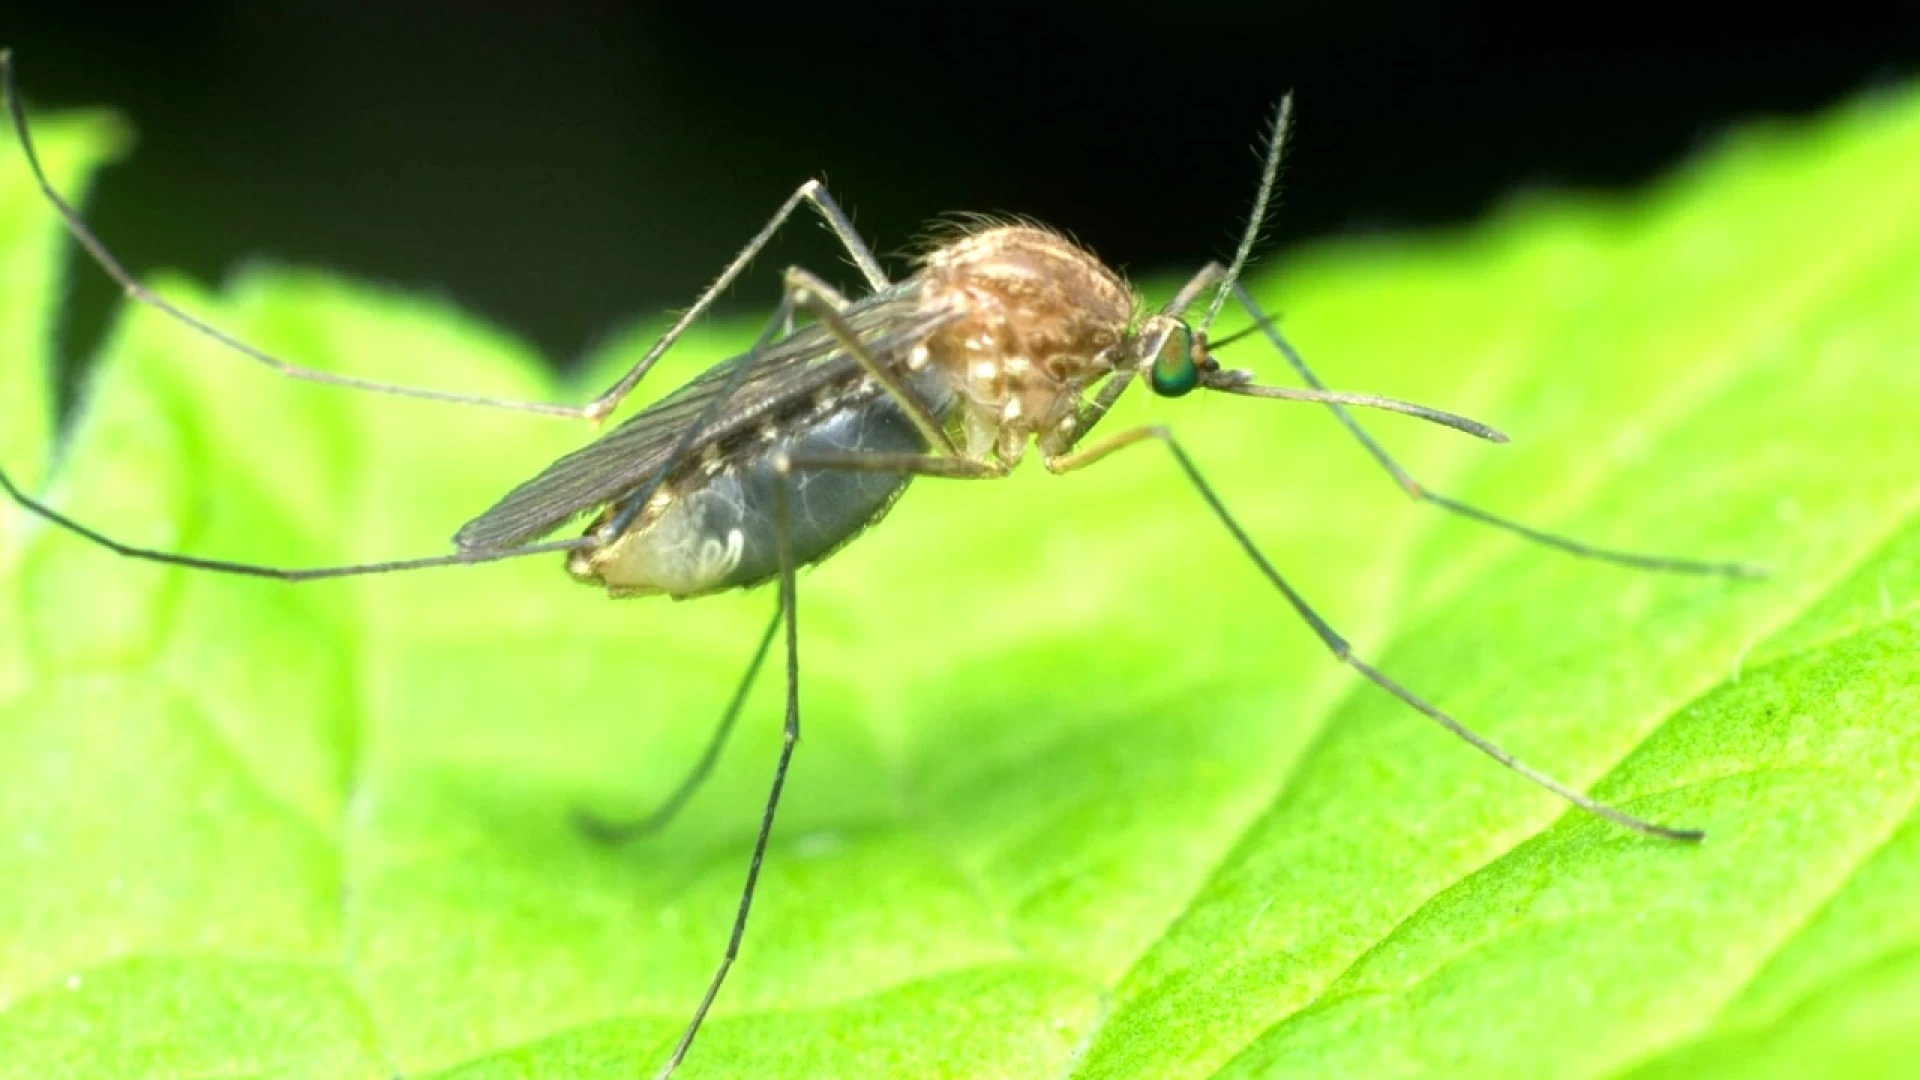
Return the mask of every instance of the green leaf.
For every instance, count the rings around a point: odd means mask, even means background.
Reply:
[[[1065,480],[1031,467],[996,485],[923,482],[884,525],[800,582],[805,733],[741,958],[681,1076],[1148,1077],[1410,1075],[1646,1077],[1890,1071],[1920,1049],[1920,393],[1920,95],[1867,100],[1812,124],[1752,129],[1632,200],[1532,197],[1464,234],[1358,239],[1290,255],[1255,288],[1328,381],[1480,416],[1515,436],[1499,448],[1385,416],[1366,421],[1435,490],[1597,543],[1769,564],[1760,583],[1641,574],[1552,553],[1408,502],[1321,410],[1207,395],[1123,405],[1124,419],[1164,418],[1274,560],[1366,658],[1535,765],[1641,815],[1710,830],[1699,848],[1652,841],[1571,811],[1333,664],[1151,443]],[[557,558],[293,587],[127,562],[9,512],[0,532],[0,1076],[633,1077],[659,1067],[720,956],[778,742],[779,680],[763,679],[718,775],[666,833],[606,851],[570,828],[573,808],[649,809],[693,762],[773,606],[771,593],[617,603],[566,581]],[[48,495],[72,514],[137,544],[295,565],[433,554],[468,516],[586,435],[570,425],[283,381],[145,309],[116,325]],[[326,370],[474,392],[579,401],[650,341],[651,323],[621,337],[581,385],[554,386],[523,345],[442,303],[278,269],[250,273],[216,296],[169,278],[160,290],[251,342]],[[61,289],[53,221],[11,149],[0,160],[6,464],[31,480],[44,475],[48,322]],[[101,119],[44,123],[47,156],[70,191],[115,140]],[[700,332],[644,388],[651,397],[751,339],[753,319]],[[1228,357],[1286,382],[1282,363],[1250,339]]]

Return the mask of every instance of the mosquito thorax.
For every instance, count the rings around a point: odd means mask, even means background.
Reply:
[[[1137,297],[1124,281],[1094,255],[1058,233],[1025,224],[988,226],[939,247],[922,261],[928,302],[956,307],[968,313],[930,339],[917,362],[938,365],[956,394],[967,455],[982,459],[990,453],[1010,465],[1018,461],[1032,437],[1050,445],[1062,444],[1086,386],[1113,371],[1114,359],[1136,312]]]

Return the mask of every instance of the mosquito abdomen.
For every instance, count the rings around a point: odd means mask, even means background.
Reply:
[[[900,406],[882,393],[872,391],[805,417],[765,431],[742,446],[690,466],[680,476],[669,480],[626,533],[604,546],[578,551],[569,559],[569,570],[579,580],[602,584],[615,596],[666,595],[683,598],[764,583],[778,573],[778,543],[775,515],[776,456],[782,453],[799,459],[811,454],[925,453],[929,447]],[[906,487],[909,477],[887,472],[797,469],[787,477],[791,548],[797,565],[819,561],[879,520]],[[930,380],[920,379],[919,387],[939,393]],[[946,412],[946,399],[935,412]]]

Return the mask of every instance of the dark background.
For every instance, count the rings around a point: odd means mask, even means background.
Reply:
[[[1116,2],[996,9],[976,3],[893,4],[879,22],[853,8],[822,5],[773,18],[743,4],[546,3],[174,4],[90,11],[75,2],[5,15],[0,44],[13,47],[24,94],[35,109],[108,104],[130,119],[140,138],[132,156],[105,175],[88,207],[98,230],[134,269],[177,268],[214,282],[248,258],[307,265],[441,293],[531,339],[561,365],[634,316],[685,305],[800,180],[822,174],[879,251],[901,251],[941,212],[1017,210],[1063,227],[1132,272],[1184,270],[1230,250],[1256,178],[1255,144],[1274,101],[1290,87],[1298,100],[1277,247],[1322,235],[1465,221],[1519,188],[1629,186],[1671,168],[1742,118],[1807,113],[1920,72],[1920,1],[1878,9],[1830,3],[1789,15],[1674,16],[1672,6],[1489,3],[1447,6],[1306,0],[1256,5]],[[798,261],[846,282],[838,254],[811,219],[765,257],[733,305],[768,308],[773,268]],[[69,360],[89,354],[116,293],[98,273],[78,274],[61,346]]]

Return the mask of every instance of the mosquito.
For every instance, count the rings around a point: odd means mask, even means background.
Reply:
[[[627,841],[665,826],[709,774],[776,637],[782,638],[786,674],[782,740],[727,941],[706,988],[657,1076],[669,1077],[684,1060],[739,953],[801,724],[797,568],[825,560],[881,519],[915,477],[984,480],[1008,476],[1032,447],[1050,473],[1071,474],[1142,442],[1162,445],[1212,516],[1337,661],[1498,762],[1584,811],[1653,837],[1698,842],[1702,831],[1648,821],[1586,796],[1518,760],[1361,658],[1259,549],[1167,426],[1152,423],[1089,439],[1121,396],[1138,382],[1157,397],[1178,398],[1197,390],[1325,405],[1408,496],[1569,554],[1646,570],[1737,577],[1760,576],[1757,567],[1609,550],[1543,531],[1449,498],[1421,485],[1358,424],[1351,406],[1396,412],[1498,443],[1506,436],[1477,421],[1401,400],[1331,390],[1318,379],[1240,282],[1270,205],[1291,116],[1290,94],[1274,112],[1250,219],[1228,264],[1207,263],[1158,311],[1093,254],[1059,233],[1034,224],[981,219],[921,258],[911,275],[892,281],[826,187],[812,179],[797,188],[698,298],[636,363],[598,396],[579,406],[493,398],[342,376],[300,366],[248,345],[152,293],[122,266],[44,176],[6,54],[0,52],[0,85],[29,168],[71,234],[130,297],[286,377],[356,390],[602,422],[804,204],[819,215],[865,279],[868,294],[850,299],[802,267],[786,269],[778,308],[749,350],[710,369],[518,486],[457,531],[452,553],[364,564],[292,568],[135,547],[66,515],[0,474],[0,484],[16,504],[52,525],[125,557],[205,571],[299,582],[563,553],[570,576],[619,596],[694,597],[777,582],[775,610],[725,711],[693,768],[654,812],[624,821],[580,813],[580,826],[604,842]],[[1229,300],[1240,305],[1305,388],[1261,384],[1250,371],[1221,367],[1207,333]],[[584,516],[584,532],[564,539],[546,538]]]

